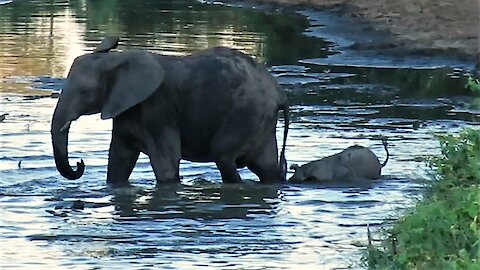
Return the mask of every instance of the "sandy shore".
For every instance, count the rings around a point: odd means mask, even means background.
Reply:
[[[403,51],[425,55],[440,55],[479,63],[480,45],[479,35],[480,29],[479,17],[480,9],[478,0],[353,0],[245,0],[252,2],[278,4],[284,6],[313,7],[319,9],[330,9],[335,8],[340,10],[340,16],[351,17],[353,21],[358,20],[369,22],[374,30],[385,31],[392,37],[389,41],[383,40],[376,44],[357,44],[358,49],[375,49],[375,45],[381,48],[388,47]]]

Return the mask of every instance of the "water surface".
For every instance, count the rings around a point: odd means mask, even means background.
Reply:
[[[474,126],[479,120],[478,102],[463,89],[465,70],[449,68],[437,63],[365,57],[355,52],[345,52],[323,34],[322,13],[309,12],[282,14],[271,9],[267,11],[200,3],[186,0],[162,1],[38,1],[18,1],[0,6],[0,114],[10,113],[0,125],[0,264],[1,268],[58,269],[126,269],[130,268],[193,269],[358,269],[363,245],[366,241],[366,225],[371,224],[374,228],[384,223],[385,218],[398,215],[398,210],[411,204],[422,185],[416,180],[428,177],[424,157],[440,152],[432,133],[458,132],[461,128]],[[108,147],[110,139],[111,121],[101,121],[98,115],[82,117],[72,125],[69,144],[71,163],[83,157],[87,166],[85,176],[73,182],[62,178],[55,169],[49,134],[51,116],[57,99],[36,97],[59,91],[69,67],[76,56],[92,51],[105,34],[122,36],[120,49],[139,48],[170,55],[183,55],[208,47],[221,45],[239,49],[265,63],[278,79],[291,102],[291,126],[287,149],[288,162],[301,164],[335,153],[352,144],[369,145],[382,161],[385,157],[379,136],[387,137],[392,156],[383,171],[384,177],[365,186],[265,186],[256,184],[257,178],[247,170],[240,171],[246,185],[223,185],[213,163],[181,163],[182,185],[155,188],[154,176],[146,157],[142,155],[130,179],[137,189],[108,190],[105,183]],[[77,200],[85,203],[83,209],[71,209]],[[278,127],[278,138],[282,137],[283,123],[280,119]]]

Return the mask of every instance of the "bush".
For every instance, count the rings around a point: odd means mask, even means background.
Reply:
[[[385,233],[380,247],[369,246],[364,259],[370,269],[480,269],[479,211],[480,207],[479,199],[480,175],[480,130],[468,129],[457,136],[449,135],[438,135],[441,147],[441,155],[430,160],[431,167],[434,173],[434,178],[428,186],[423,200],[418,203],[409,214],[397,220],[395,224],[389,229]]]
[[[432,158],[430,161],[431,166],[436,173],[435,180],[439,181],[431,187],[434,188],[433,192],[436,192],[442,194],[441,190],[435,191],[435,188],[441,189],[455,186],[462,187],[467,187],[480,184],[480,130],[468,129],[461,132],[459,136],[449,135],[436,135],[440,142],[441,150],[441,156]]]
[[[471,91],[476,94],[480,94],[480,81],[477,79],[475,79],[471,76],[469,76],[466,83],[465,88],[469,89]]]

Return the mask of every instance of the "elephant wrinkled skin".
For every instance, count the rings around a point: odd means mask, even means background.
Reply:
[[[70,123],[83,115],[101,113],[101,119],[114,119],[108,161],[107,183],[117,186],[128,185],[128,180],[141,151],[148,156],[158,183],[179,181],[179,163],[181,159],[197,162],[215,162],[225,183],[242,182],[236,169],[246,166],[257,175],[262,183],[272,183],[285,181],[286,170],[285,149],[289,120],[287,99],[273,76],[260,64],[250,57],[236,50],[223,47],[212,48],[186,56],[167,56],[136,50],[112,52],[118,43],[118,38],[106,38],[94,52],[77,57],[72,65],[53,115],[51,131],[56,166],[61,175],[69,179],[79,179],[83,174],[85,166],[83,160],[77,163],[77,170],[72,169],[68,161],[68,135]],[[279,109],[283,111],[285,125],[280,160],[278,158],[276,127]]]
[[[381,176],[381,169],[387,164],[389,157],[389,152],[387,148],[387,142],[383,139],[383,144],[387,155],[385,161],[381,164],[379,161],[377,156],[368,148],[362,146],[356,145],[351,146],[344,150],[336,154],[299,166],[295,164],[292,164],[291,169],[295,170],[294,175],[287,181],[291,183],[316,182],[335,182],[377,179]]]

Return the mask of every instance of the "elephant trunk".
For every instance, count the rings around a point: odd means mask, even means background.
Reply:
[[[52,121],[51,132],[54,156],[56,167],[62,176],[68,179],[74,180],[79,178],[83,175],[85,167],[83,160],[77,163],[77,170],[73,170],[69,163],[68,158],[68,151],[67,147],[68,143],[68,134],[71,120],[67,120],[69,119],[60,111],[58,105],[54,113]]]

